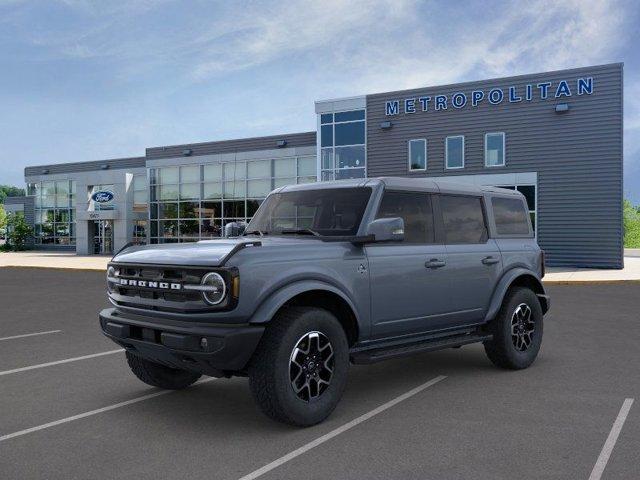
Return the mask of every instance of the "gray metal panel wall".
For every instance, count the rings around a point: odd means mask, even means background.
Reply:
[[[18,197],[6,197],[4,203],[7,205],[18,205],[22,204],[26,223],[32,227],[34,226],[35,222],[35,206],[34,197],[30,196],[20,196]],[[33,238],[30,238],[27,242],[28,247],[34,244]]]
[[[47,174],[54,174],[80,172],[96,171],[100,171],[104,165],[108,166],[107,170],[116,169],[123,169],[145,167],[146,157],[133,157],[131,158],[110,159],[95,161],[80,162],[35,166],[30,166],[25,168],[25,177],[44,175],[44,170],[48,170]]]
[[[286,147],[294,147],[311,146],[316,145],[316,132],[305,132],[301,133],[286,134],[269,136],[201,143],[146,148],[146,158],[150,159],[154,159],[176,157],[183,155],[183,151],[187,149],[191,150],[193,156],[212,154],[230,153],[244,151],[267,150],[277,148],[276,144],[278,140],[286,140]]]
[[[622,145],[623,67],[621,63],[553,72],[405,91],[367,95],[367,150],[368,176],[431,176],[504,173],[534,171],[538,172],[538,242],[546,252],[548,265],[611,268],[621,268],[623,264],[622,189],[623,157]],[[472,108],[469,102],[465,108],[434,111],[432,103],[424,113],[417,102],[417,113],[405,114],[401,104],[400,115],[385,116],[385,101],[423,96],[448,95],[461,91],[470,96],[471,90],[480,89],[487,93],[493,86],[505,89],[505,99],[500,105],[491,105],[486,100]],[[488,132],[506,132],[506,167],[484,167],[484,135]],[[444,168],[445,136],[465,135],[465,168],[451,171]],[[427,172],[413,173],[408,172],[407,140],[427,138]],[[528,83],[534,85],[534,100],[511,103],[506,98],[508,86],[516,86],[521,94]],[[575,95],[576,78],[593,76],[594,90],[592,95]],[[568,80],[574,96],[555,99],[553,95],[559,80]],[[541,100],[535,87],[538,82],[553,81],[549,99]],[[571,109],[562,115],[554,112],[557,103],[568,103]],[[382,130],[379,123],[390,120],[393,124],[390,130]]]

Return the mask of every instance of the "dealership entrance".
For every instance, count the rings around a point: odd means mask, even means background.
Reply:
[[[93,254],[113,254],[113,220],[97,220],[90,222],[90,230],[92,230],[93,244]]]

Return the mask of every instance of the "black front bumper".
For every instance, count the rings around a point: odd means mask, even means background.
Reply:
[[[101,310],[99,316],[101,328],[105,335],[130,352],[152,361],[172,367],[188,370],[211,376],[220,376],[243,371],[252,355],[264,331],[264,327],[245,324],[241,325],[199,324],[194,322],[171,322],[151,317],[119,313],[115,308]]]

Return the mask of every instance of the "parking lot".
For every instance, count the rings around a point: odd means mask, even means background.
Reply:
[[[366,366],[352,366],[346,395],[328,421],[316,427],[299,429],[277,424],[262,415],[251,399],[246,378],[207,380],[181,392],[163,392],[139,382],[128,370],[123,353],[99,332],[96,313],[107,304],[103,272],[0,267],[0,479],[210,478],[221,479],[261,478],[410,479],[639,479],[640,405],[624,400],[640,398],[640,283],[549,286],[553,308],[546,318],[543,346],[537,362],[528,370],[513,372],[494,369],[479,344]]]

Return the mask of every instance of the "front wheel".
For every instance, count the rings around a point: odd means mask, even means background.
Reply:
[[[307,307],[293,307],[280,312],[268,326],[249,365],[249,379],[251,391],[258,405],[265,414],[275,420],[297,426],[311,426],[324,420],[335,408],[345,388],[348,368],[348,344],[344,330],[336,318],[326,310]]]
[[[496,318],[490,324],[490,331],[493,335],[493,339],[484,345],[487,356],[496,366],[509,369],[521,369],[526,368],[534,362],[541,346],[543,330],[543,312],[537,297],[534,292],[526,288],[516,288],[509,291]]]

